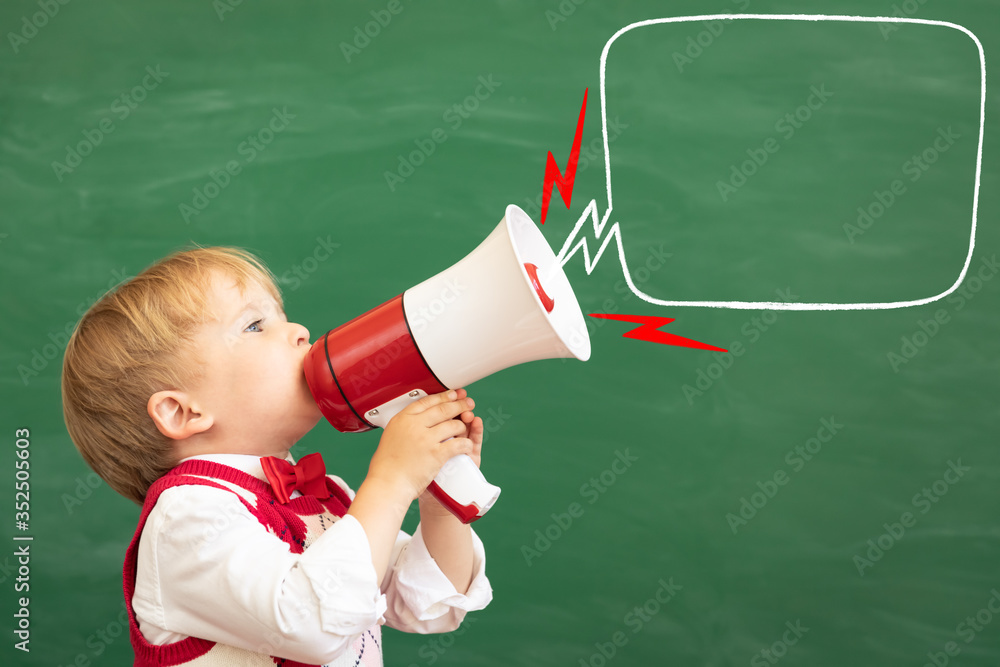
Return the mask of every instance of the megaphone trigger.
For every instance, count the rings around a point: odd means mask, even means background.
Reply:
[[[448,460],[428,487],[431,494],[465,524],[471,523],[485,514],[497,500],[501,492],[500,488],[489,483],[470,457],[466,455],[460,455]]]

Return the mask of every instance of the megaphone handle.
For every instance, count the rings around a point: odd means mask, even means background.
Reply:
[[[485,514],[496,501],[500,493],[501,489],[487,481],[480,470],[469,456],[463,454],[454,457],[446,462],[439,473],[427,488],[433,496],[465,524],[471,523]]]

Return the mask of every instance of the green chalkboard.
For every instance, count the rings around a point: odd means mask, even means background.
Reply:
[[[518,204],[538,222],[547,152],[565,169],[585,88],[589,95],[571,207],[556,193],[541,231],[558,252],[591,200],[600,218],[612,202],[632,291],[613,240],[594,267],[578,252],[564,264],[584,312],[675,317],[663,330],[728,349],[725,354],[623,338],[629,324],[590,317],[591,361],[538,361],[485,378],[470,388],[488,425],[483,468],[504,494],[476,529],[486,545],[494,601],[450,636],[384,635],[388,665],[1000,665],[998,342],[996,93],[985,91],[985,139],[981,147],[982,70],[976,41],[952,26],[913,23],[707,19],[636,26],[613,41],[601,76],[602,50],[618,31],[639,21],[720,12],[861,14],[952,22],[975,32],[989,60],[1000,44],[995,3],[982,0],[800,3],[768,1],[418,3],[411,0],[335,3],[186,0],[152,3],[16,0],[0,6],[0,228],[3,520],[0,566],[4,665],[122,665],[132,658],[122,624],[121,563],[139,511],[93,476],[72,446],[62,422],[58,379],[63,346],[80,313],[110,287],[175,249],[193,244],[242,246],[260,254],[282,281],[288,315],[318,335],[462,259],[497,225],[507,204]],[[380,434],[341,435],[322,422],[296,449],[323,452],[329,467],[358,487]],[[880,304],[926,300],[954,288],[935,302],[886,309],[814,310],[659,305],[656,301]],[[15,526],[17,429],[29,429],[30,517],[28,531]],[[16,650],[19,597],[30,597],[30,654]],[[600,244],[589,221],[579,231],[593,260]],[[602,110],[606,111],[611,187],[607,181]],[[21,574],[16,551],[30,543],[30,560]]]

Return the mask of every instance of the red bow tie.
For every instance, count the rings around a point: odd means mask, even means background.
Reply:
[[[266,477],[271,486],[278,501],[283,504],[288,502],[293,491],[297,490],[306,495],[311,495],[321,499],[329,498],[330,494],[327,488],[325,466],[319,452],[302,457],[297,465],[293,465],[286,460],[275,457],[264,457],[260,459],[261,464]]]

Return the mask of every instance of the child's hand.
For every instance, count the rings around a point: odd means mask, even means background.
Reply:
[[[474,416],[471,411],[467,411],[458,416],[466,426],[466,437],[473,442],[472,451],[467,453],[477,466],[481,466],[481,452],[484,430],[484,424],[482,418]],[[454,516],[426,489],[419,497],[421,516],[439,515],[447,517]],[[459,398],[465,396],[465,389],[459,389]]]
[[[472,451],[467,453],[477,466],[481,466],[481,453],[484,431],[484,423],[482,419],[475,416],[471,409],[460,414],[458,418],[466,425],[465,437],[471,440],[473,445]],[[461,399],[467,396],[467,392],[463,387],[456,390],[458,399]]]
[[[483,427],[482,420],[473,415],[474,400],[468,398],[464,388],[427,396],[411,404],[390,420],[385,429],[369,468],[369,478],[378,479],[407,490],[411,500],[418,497],[438,473],[447,460],[459,454],[468,454],[479,464]]]
[[[474,416],[472,411],[462,413],[460,417],[467,427],[466,437],[472,441],[473,445],[472,451],[468,454],[479,468],[481,465],[481,453],[484,431],[484,423],[482,418]],[[464,392],[464,389],[460,389],[459,392]]]

